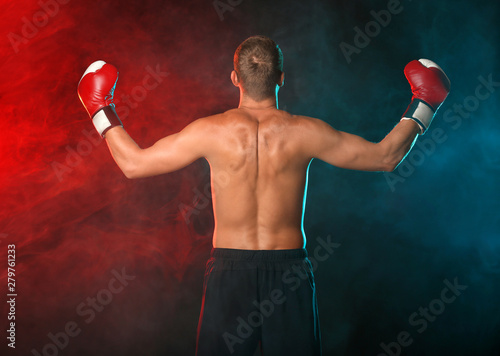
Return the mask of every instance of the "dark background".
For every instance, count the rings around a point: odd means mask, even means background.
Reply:
[[[127,180],[113,162],[104,141],[99,141],[75,91],[85,67],[99,58],[114,64],[121,71],[116,92],[118,110],[128,132],[144,148],[196,119],[237,106],[238,92],[229,81],[234,50],[248,35],[263,34],[275,39],[284,52],[286,79],[280,94],[280,107],[294,113],[321,118],[337,128],[378,142],[398,122],[412,95],[402,71],[407,61],[424,57],[436,61],[451,78],[452,90],[425,136],[393,174],[345,171],[316,160],[311,164],[305,224],[310,254],[327,237],[341,246],[315,269],[325,355],[500,355],[500,315],[499,132],[499,7],[497,1],[323,1],[220,1],[216,7],[212,1],[140,1],[22,0],[1,2],[0,73],[0,180],[1,184],[0,249],[2,301],[7,293],[7,245],[16,244],[16,350],[9,348],[2,330],[2,355],[192,355],[201,300],[204,267],[210,251],[213,220],[210,201],[208,164],[201,160],[178,172],[150,179]],[[450,303],[439,302],[447,281],[467,287]],[[111,294],[109,284],[123,269],[130,279],[120,292]],[[428,325],[411,323],[410,317],[421,308],[431,308]],[[89,299],[98,297],[107,304],[90,319]],[[156,70],[162,72],[154,88],[145,89],[143,79]],[[396,9],[382,26],[371,22],[389,9]],[[80,334],[69,338],[61,334],[68,325],[77,325]],[[410,345],[395,346],[401,332],[412,340]],[[356,46],[356,52],[344,56],[340,43]],[[8,306],[4,304],[0,326],[6,331]],[[372,36],[355,41],[356,27]],[[62,344],[57,348],[51,334]]]

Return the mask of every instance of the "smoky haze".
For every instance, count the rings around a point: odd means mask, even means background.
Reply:
[[[451,91],[426,135],[421,137],[402,165],[390,174],[341,170],[315,159],[311,165],[304,226],[310,254],[327,236],[340,245],[327,260],[318,262],[316,273],[324,355],[390,355],[388,349],[406,355],[498,355],[500,276],[500,143],[499,105],[500,91],[498,3],[493,1],[291,1],[218,1],[183,1],[19,0],[0,4],[2,19],[0,23],[0,105],[3,115],[0,125],[0,175],[2,203],[0,209],[0,264],[7,265],[7,245],[16,244],[16,349],[7,351],[17,355],[58,354],[73,355],[193,355],[205,264],[210,252],[212,227],[209,165],[202,159],[175,173],[147,179],[127,180],[116,166],[104,141],[98,137],[76,93],[77,84],[87,65],[100,58],[116,66],[120,74],[115,94],[117,109],[128,132],[142,148],[180,130],[194,119],[230,109],[238,105],[238,92],[229,81],[234,50],[247,37],[259,33],[274,38],[284,52],[285,86],[280,90],[279,107],[293,113],[321,118],[336,128],[379,142],[400,119],[412,96],[402,69],[412,59],[428,58],[440,64],[452,82]],[[464,288],[452,303],[436,302],[445,286],[455,281]],[[65,340],[61,335],[70,322],[81,331]],[[3,307],[1,326],[7,330],[8,305]],[[407,332],[406,345],[395,344],[401,332]],[[1,281],[7,286],[7,268],[1,268]],[[429,317],[422,316],[419,308],[428,308]],[[50,337],[59,336],[60,348]]]

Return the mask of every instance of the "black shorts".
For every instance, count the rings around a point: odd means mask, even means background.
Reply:
[[[204,291],[197,336],[197,356],[249,355],[292,356],[314,356],[321,355],[321,345],[316,292],[312,267],[305,249],[283,250],[243,250],[214,248],[207,263],[204,284]]]

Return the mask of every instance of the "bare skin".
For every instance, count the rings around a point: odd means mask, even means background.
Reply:
[[[238,108],[216,115],[196,120],[184,128],[181,132],[165,137],[147,149],[141,149],[122,127],[114,127],[106,133],[107,143],[116,162],[128,178],[137,178],[157,175],[178,170],[203,157],[209,162],[211,170],[212,192],[215,221],[213,246],[219,248],[262,250],[293,249],[305,247],[306,239],[303,229],[303,209],[307,186],[308,167],[313,158],[318,158],[328,163],[342,168],[371,171],[392,171],[400,163],[412,146],[419,132],[419,126],[411,120],[401,121],[380,143],[372,143],[358,136],[336,130],[326,123],[318,119],[293,115],[277,109],[277,91],[283,83],[284,76],[276,89],[276,96],[260,101],[255,101],[246,94],[234,70],[231,75],[232,83],[240,89],[240,102]]]

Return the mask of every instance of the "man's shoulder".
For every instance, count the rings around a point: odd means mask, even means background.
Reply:
[[[214,114],[203,117],[198,118],[192,121],[188,126],[195,127],[201,129],[206,129],[221,123],[221,121],[225,118],[226,114],[227,113],[216,113],[218,114]]]
[[[323,120],[321,120],[313,117],[303,115],[299,115],[295,114],[296,115],[291,115],[292,117],[298,121],[314,123],[316,123]]]
[[[232,117],[233,116],[238,115],[238,109],[231,109],[224,112],[214,114],[203,117],[196,120],[195,121],[200,123],[201,124],[214,124],[222,122],[220,121],[226,120]]]
[[[318,128],[324,125],[325,123],[323,120],[308,116],[303,115],[299,115],[289,114],[290,116],[290,121],[301,128],[302,130],[305,129],[311,129]]]

